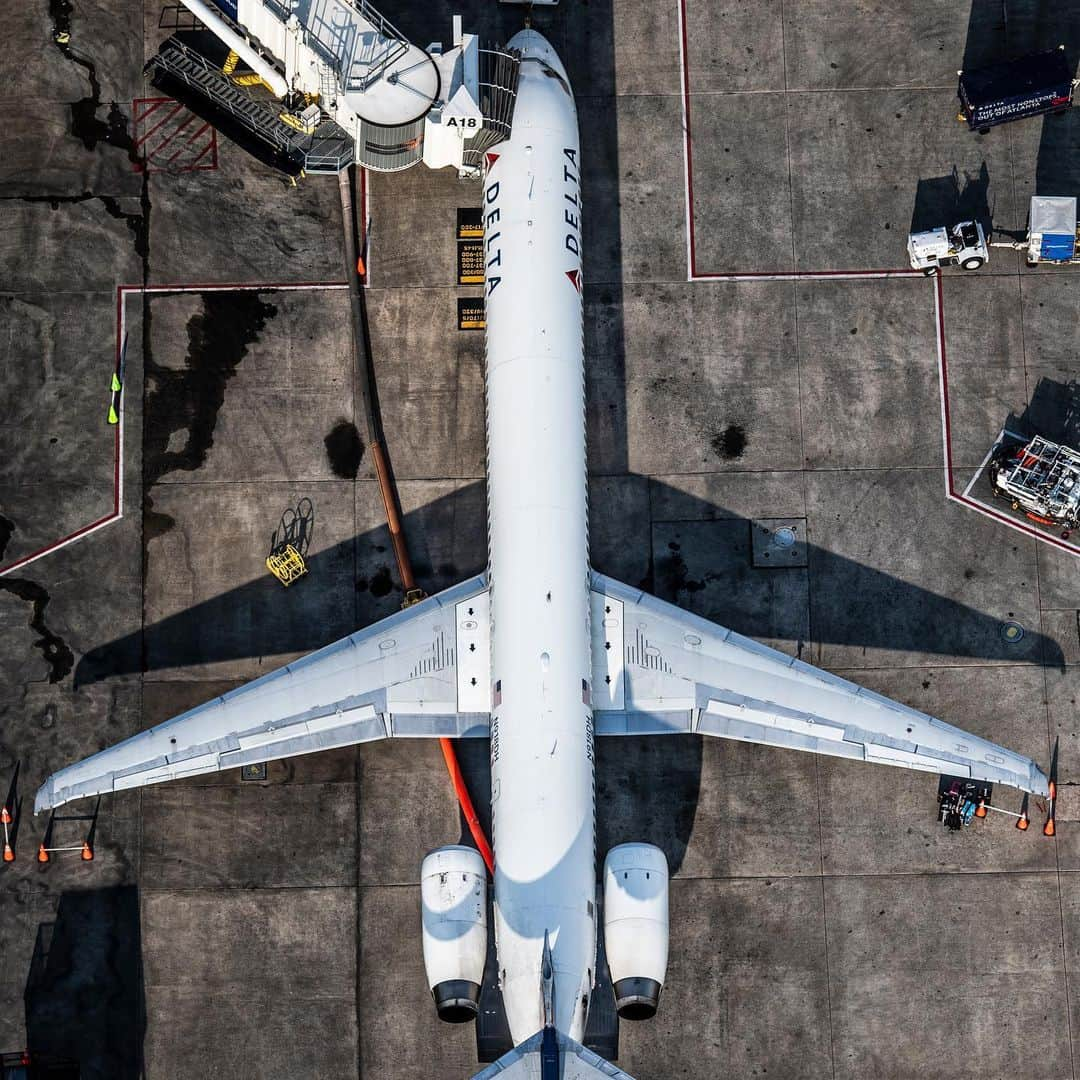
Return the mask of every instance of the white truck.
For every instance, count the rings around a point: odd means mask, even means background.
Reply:
[[[977,270],[989,260],[989,247],[1009,249],[1024,252],[1028,267],[1033,267],[1041,263],[1066,264],[1080,264],[1080,225],[1077,218],[1077,197],[1035,196],[1031,199],[1027,232],[1022,240],[988,240],[980,223],[971,221],[909,234],[907,248],[911,267],[932,276],[941,266],[958,265],[965,270]]]
[[[943,227],[909,234],[907,246],[910,263],[913,269],[921,270],[928,276],[934,274],[941,266],[958,265],[965,270],[976,270],[985,264],[989,257],[987,238],[980,223],[969,220],[948,228]]]

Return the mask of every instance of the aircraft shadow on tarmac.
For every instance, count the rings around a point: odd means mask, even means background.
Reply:
[[[121,1080],[134,1080],[142,1075],[142,1055],[145,1026],[138,891],[133,885],[90,890],[70,891],[60,895],[55,921],[40,924],[24,992],[27,1047],[36,1060],[43,1062],[78,1061],[82,1067],[82,1077],[98,1076]]]
[[[1052,442],[1076,448],[1080,446],[1080,383],[1073,381],[1064,383],[1043,376],[1038,382],[1028,404],[1020,415],[1009,413],[1004,426],[1009,432],[1030,438],[1039,433]]]

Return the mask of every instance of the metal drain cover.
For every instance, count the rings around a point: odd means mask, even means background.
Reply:
[[[1007,644],[1014,645],[1019,643],[1025,637],[1025,629],[1021,624],[1015,621],[1007,621],[1002,624],[1000,628],[1000,633],[1001,637]]]
[[[805,568],[807,564],[806,519],[786,519],[759,519],[751,521],[752,553],[752,565],[756,568]]]

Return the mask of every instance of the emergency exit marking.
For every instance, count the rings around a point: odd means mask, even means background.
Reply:
[[[459,330],[475,330],[484,329],[486,325],[484,300],[481,296],[476,298],[458,298],[458,312]]]
[[[459,285],[472,284],[483,284],[485,279],[485,265],[483,240],[458,240],[458,281]]]
[[[457,212],[457,239],[464,239],[483,238],[483,228],[482,211],[480,207],[470,207],[468,208],[459,208]]]

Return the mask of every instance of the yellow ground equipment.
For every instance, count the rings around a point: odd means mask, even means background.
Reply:
[[[300,554],[291,544],[287,544],[281,550],[271,554],[266,560],[266,565],[269,571],[286,587],[306,573],[307,569],[305,561]]]

